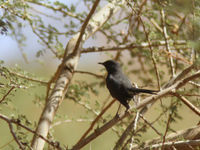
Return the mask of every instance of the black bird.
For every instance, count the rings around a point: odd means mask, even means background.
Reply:
[[[102,63],[98,63],[105,67],[108,73],[106,80],[106,84],[109,91],[112,97],[118,100],[121,104],[125,106],[127,110],[130,108],[128,103],[132,98],[133,100],[134,95],[136,95],[140,93],[156,94],[157,91],[144,89],[141,89],[133,87],[132,84],[126,75],[123,73],[119,63],[113,60],[109,60]]]

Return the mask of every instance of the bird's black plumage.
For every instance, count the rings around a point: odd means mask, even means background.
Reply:
[[[139,93],[143,93],[154,94],[158,91],[144,89],[134,88],[132,85],[132,84],[128,78],[123,72],[119,63],[115,61],[111,60],[109,60],[98,64],[102,64],[106,69],[108,73],[106,80],[106,84],[109,91],[112,97],[117,99],[120,103],[126,107],[126,109],[130,109],[129,108],[128,100],[129,102],[133,97],[135,95]]]

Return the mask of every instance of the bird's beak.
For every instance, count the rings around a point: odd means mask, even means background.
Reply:
[[[100,62],[98,64],[104,65],[104,63]]]

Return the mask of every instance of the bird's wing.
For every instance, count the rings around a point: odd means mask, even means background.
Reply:
[[[130,89],[134,88],[133,87],[131,82],[128,78],[127,76],[122,73],[120,74],[118,74],[116,78],[115,76],[115,78],[120,86],[120,89],[123,93],[124,95],[125,93],[126,97],[132,98],[133,94],[134,95]]]
[[[118,79],[121,81],[119,81],[122,87],[127,89],[132,88],[132,84],[130,80],[129,79],[125,74],[121,73],[121,76],[120,73]]]

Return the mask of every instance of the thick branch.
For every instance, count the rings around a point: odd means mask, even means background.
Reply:
[[[122,4],[122,1],[117,0],[110,3],[109,3],[95,15],[94,15],[92,19],[90,19],[96,8],[98,3],[99,3],[99,0],[95,1],[93,7],[82,27],[81,32],[77,33],[74,37],[70,39],[65,49],[65,53],[62,62],[58,68],[54,76],[51,81],[51,82],[55,81],[55,85],[52,91],[48,97],[47,102],[44,109],[39,121],[36,131],[36,133],[45,137],[47,136],[50,126],[54,118],[54,116],[59,106],[64,98],[71,80],[73,76],[74,71],[78,63],[80,55],[80,50],[83,43],[83,42],[96,32],[107,20],[110,16],[120,8],[117,4]],[[34,150],[42,150],[44,146],[45,141],[40,138],[36,135],[33,138],[32,142],[32,146]]]

